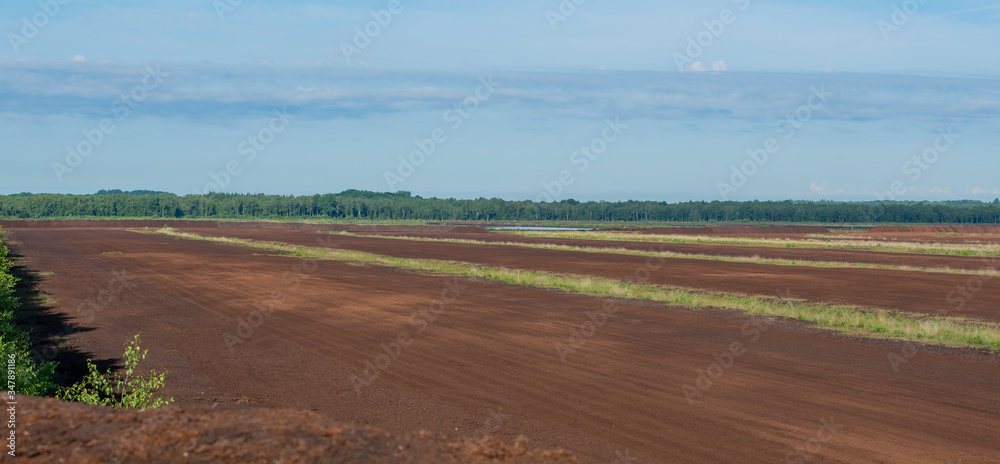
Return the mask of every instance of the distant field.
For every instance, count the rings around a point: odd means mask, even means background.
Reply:
[[[120,335],[140,333],[151,354],[148,368],[170,370],[166,392],[181,405],[216,405],[221,408],[268,407],[314,410],[330,417],[403,433],[421,429],[454,437],[474,435],[498,420],[542,448],[566,447],[587,462],[614,462],[626,451],[642,463],[668,455],[687,462],[783,462],[791,449],[814,438],[821,423],[836,423],[836,435],[810,456],[817,462],[946,462],[959,454],[964,462],[988,462],[1000,453],[995,434],[1000,425],[999,289],[988,267],[992,243],[853,238],[857,243],[799,235],[656,235],[631,232],[490,232],[475,224],[442,225],[397,223],[366,227],[351,224],[170,222],[174,234],[199,234],[215,241],[158,234],[165,221],[117,222],[3,222],[10,238],[51,299],[46,310],[80,324],[73,343],[104,359],[119,355]],[[983,257],[925,252],[968,248]]]

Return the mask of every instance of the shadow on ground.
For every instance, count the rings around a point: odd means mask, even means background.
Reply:
[[[63,387],[79,382],[87,373],[86,363],[89,359],[103,372],[118,365],[122,360],[118,358],[104,359],[95,359],[92,353],[82,351],[74,347],[71,341],[77,334],[91,331],[96,329],[71,322],[74,316],[65,312],[57,311],[53,301],[40,287],[46,276],[24,265],[24,257],[11,246],[10,258],[16,263],[10,273],[19,280],[15,295],[21,304],[15,311],[15,323],[30,335],[31,351],[36,361],[53,361],[58,363],[56,380]]]

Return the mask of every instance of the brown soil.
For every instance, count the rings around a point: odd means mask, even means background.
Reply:
[[[451,440],[425,433],[394,436],[378,429],[338,423],[316,413],[305,411],[265,409],[229,411],[200,406],[172,406],[148,411],[120,410],[32,397],[20,396],[14,405],[18,413],[20,441],[16,454],[38,462],[81,463],[173,463],[177,462],[248,463],[300,462],[319,463],[511,463],[578,463],[577,459],[562,451],[526,451],[520,446],[505,445],[495,437],[474,440]]]
[[[662,258],[663,265],[648,272],[648,281],[652,283],[721,291],[776,296],[791,296],[813,300],[889,308],[925,314],[944,314],[1000,321],[1000,310],[994,302],[1000,301],[1000,279],[991,277],[908,271],[780,266],[680,258]],[[187,229],[196,233],[315,246],[321,237],[335,237],[336,247],[405,258],[453,260],[505,267],[621,278],[644,277],[648,262],[656,267],[657,259],[640,256],[608,254],[489,245],[411,241],[371,237],[333,236],[311,232],[251,230]],[[971,286],[978,289],[959,306],[960,291]]]
[[[984,226],[877,226],[870,229],[871,233],[901,232],[912,233],[928,232],[933,233],[949,233],[972,234],[1000,234],[1000,225]]]
[[[826,228],[817,226],[747,226],[743,227],[733,226],[718,226],[714,227],[666,227],[645,229],[640,232],[650,234],[675,235],[726,235],[751,236],[772,235],[776,234],[787,235],[824,234],[831,232]]]
[[[947,235],[943,233],[921,232],[847,232],[829,236],[833,239],[888,241],[888,242],[897,241],[937,242],[944,243],[1000,243],[1000,235],[969,234]]]
[[[219,222],[203,220],[112,220],[96,219],[94,220],[0,220],[0,227],[13,229],[18,228],[138,228],[159,228],[165,226],[176,228],[182,227],[236,229],[304,230],[321,231],[375,232],[468,233],[490,233],[486,228],[469,226],[428,226],[382,225],[324,224],[285,222],[243,221],[229,221]]]
[[[493,433],[510,442],[523,435],[532,449],[566,448],[593,463],[820,462],[995,462],[1000,450],[995,431],[1000,429],[1000,370],[994,356],[965,351],[922,348],[904,344],[847,339],[808,329],[802,324],[626,302],[614,304],[597,299],[515,287],[322,262],[261,255],[250,249],[113,230],[20,230],[10,233],[34,270],[56,272],[40,282],[58,303],[48,311],[63,314],[90,330],[75,333],[76,344],[102,360],[120,355],[123,342],[139,331],[150,354],[145,367],[170,370],[166,392],[184,406],[183,424],[198,424],[205,412],[186,406],[218,404],[218,408],[261,407],[311,410],[335,420],[378,427],[396,435],[424,429],[452,440]],[[95,425],[85,420],[64,426],[55,424],[18,439],[23,450],[55,439],[39,435]],[[308,450],[323,422],[314,416],[302,416],[317,427],[295,435],[298,425],[276,422],[274,433],[301,438]],[[367,371],[380,375],[358,392],[352,378]],[[590,257],[548,255],[576,269]],[[118,292],[108,281],[124,270],[130,284]],[[255,307],[275,308],[248,330]],[[273,436],[241,434],[236,436],[278,446]],[[413,342],[399,351],[390,344],[406,332]],[[183,429],[163,430],[163,434],[205,440]],[[370,367],[386,352],[394,354],[383,369]],[[88,300],[99,309],[91,320],[83,316]],[[322,238],[317,234],[289,231],[284,237]],[[366,238],[387,248],[413,245]],[[226,339],[234,334],[247,336],[229,350]],[[733,277],[754,280],[756,275],[736,272]],[[457,299],[441,306],[431,304],[444,297]],[[842,294],[860,293],[856,288],[838,287]],[[723,353],[736,347],[738,355],[729,358]],[[508,246],[496,253],[514,254]]]
[[[673,235],[710,235],[714,233],[712,228],[706,227],[661,227],[659,228],[651,228],[643,230],[638,230],[635,232],[650,234]]]
[[[512,234],[479,234],[384,232],[373,232],[372,235],[442,239],[458,239],[497,243],[547,244],[604,249],[622,249],[636,251],[649,251],[653,249],[670,252],[726,257],[757,257],[769,259],[875,264],[879,265],[906,266],[943,269],[980,270],[992,268],[1000,268],[1000,261],[994,262],[978,258],[944,255],[932,255],[909,253],[893,253],[860,251],[845,249],[753,247],[729,245],[686,243],[659,243],[627,241],[629,235],[622,235],[622,241],[548,238],[542,237],[529,237]]]

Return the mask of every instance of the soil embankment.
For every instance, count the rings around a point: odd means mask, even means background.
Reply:
[[[32,397],[17,397],[18,431],[17,454],[38,462],[117,464],[122,463],[169,463],[184,462],[269,464],[278,462],[301,463],[358,464],[476,463],[571,464],[580,462],[570,454],[562,451],[527,451],[519,446],[505,445],[497,439],[452,440],[426,433],[395,435],[373,428],[337,423],[316,413],[305,411],[265,409],[223,410],[193,406],[171,406],[149,411],[120,410]]]

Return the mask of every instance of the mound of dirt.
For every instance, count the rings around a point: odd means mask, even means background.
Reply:
[[[303,411],[255,409],[237,410],[216,410],[211,408],[173,406],[141,412],[62,402],[56,400],[21,396],[17,400],[17,454],[42,462],[87,463],[162,463],[185,462],[242,463],[579,463],[576,458],[564,451],[527,451],[520,445],[505,445],[498,438],[458,441],[423,433],[396,436],[371,428],[334,423],[315,413]]]
[[[877,226],[869,230],[870,233],[905,233],[909,232],[916,233],[948,233],[971,234],[1000,234],[1000,226]]]

